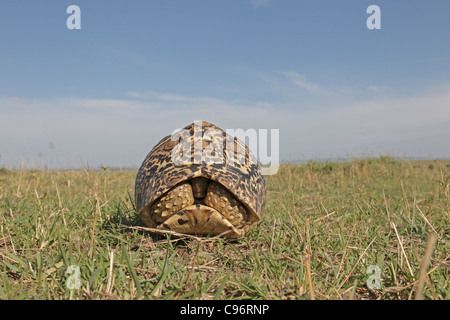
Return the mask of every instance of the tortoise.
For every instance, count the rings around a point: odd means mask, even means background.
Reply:
[[[135,197],[137,214],[148,227],[164,230],[174,231],[174,233],[203,236],[222,236],[228,238],[238,238],[244,236],[260,221],[265,204],[266,193],[265,180],[259,164],[247,146],[239,139],[231,136],[215,125],[202,121],[197,121],[165,137],[149,152],[137,173],[135,187]]]

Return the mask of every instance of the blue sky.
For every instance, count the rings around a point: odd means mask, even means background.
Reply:
[[[449,1],[400,0],[392,1],[257,0],[123,1],[17,1],[3,0],[0,5],[0,167],[28,166],[77,167],[81,161],[90,165],[138,166],[154,144],[175,129],[200,119],[212,122],[223,128],[280,129],[280,159],[288,160],[386,154],[397,156],[450,158],[450,42]],[[381,30],[370,30],[366,27],[367,7],[374,4],[381,8]],[[66,8],[73,3],[81,8],[81,30],[68,30]]]

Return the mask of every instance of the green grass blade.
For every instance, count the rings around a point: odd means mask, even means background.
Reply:
[[[133,265],[131,261],[128,253],[125,247],[126,246],[122,246],[122,251],[124,256],[133,280],[137,291],[137,296],[138,298],[142,296],[143,296],[144,293],[141,286],[140,280],[137,275]]]

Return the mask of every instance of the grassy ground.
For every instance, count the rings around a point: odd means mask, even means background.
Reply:
[[[267,177],[268,194],[264,219],[246,238],[231,242],[219,239],[171,239],[161,235],[153,235],[139,228],[143,226],[135,214],[133,204],[135,171],[11,171],[0,168],[0,299],[135,299],[140,298],[185,299],[410,299],[423,294],[424,299],[450,299],[450,161],[400,161],[383,157],[378,159],[358,159],[341,163],[319,162],[297,165],[282,165],[277,175]],[[428,238],[433,240],[432,234],[437,234],[434,251],[426,250]],[[428,253],[432,253],[429,264],[420,265]],[[78,271],[81,283],[76,282]],[[425,279],[423,288],[420,279]]]

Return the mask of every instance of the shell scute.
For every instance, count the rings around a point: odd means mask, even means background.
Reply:
[[[196,177],[205,177],[222,185],[249,209],[254,221],[260,219],[265,205],[266,192],[265,187],[265,180],[259,165],[247,146],[240,140],[235,137],[230,138],[223,130],[208,122],[195,122],[185,127],[177,140],[173,139],[174,135],[167,136],[158,142],[154,148],[149,152],[137,173],[135,191],[137,209],[139,216],[143,213],[158,199],[179,183],[183,182]],[[174,161],[174,157],[181,157],[180,145],[185,147],[190,145],[190,149],[182,151],[187,153],[181,162]],[[233,142],[230,149],[228,142]],[[202,139],[200,144],[197,139]]]

